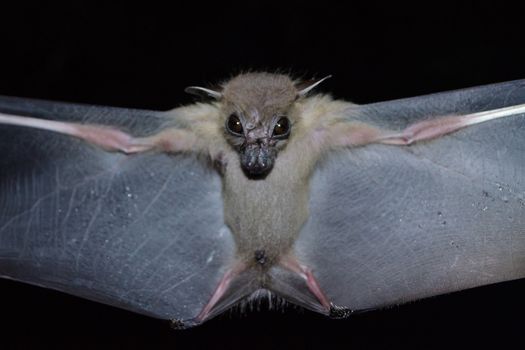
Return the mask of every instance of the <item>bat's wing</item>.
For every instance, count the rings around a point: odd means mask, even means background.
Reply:
[[[330,155],[320,163],[311,183],[310,219],[303,229],[294,251],[301,262],[310,267],[330,301],[354,310],[374,308],[492,283],[525,277],[525,115],[523,113],[471,126],[440,138],[407,146],[371,145],[346,149]],[[383,129],[400,130],[423,119],[452,114],[465,114],[525,103],[525,80],[508,83],[348,108],[348,119],[357,119]]]
[[[229,230],[224,226],[220,180],[216,173],[190,157],[148,153],[127,156],[119,153],[108,153],[75,138],[34,128],[0,125],[0,276],[55,289],[152,316],[167,319],[194,319],[205,305],[233,256],[233,243]],[[80,121],[117,126],[135,135],[147,134],[176,119],[173,113],[94,107],[1,97],[0,112],[66,121]]]

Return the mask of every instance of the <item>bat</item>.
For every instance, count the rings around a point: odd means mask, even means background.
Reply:
[[[185,90],[202,98],[200,102],[163,112],[60,103],[9,97],[0,97],[0,276],[72,294],[170,321],[176,329],[197,325],[236,305],[246,305],[266,297],[275,302],[283,300],[335,318],[346,318],[354,312],[378,308],[483,285],[525,277],[525,81],[516,81],[393,101],[358,105],[313,92],[326,78],[302,82],[284,74],[255,72],[239,74],[214,88],[191,86]]]

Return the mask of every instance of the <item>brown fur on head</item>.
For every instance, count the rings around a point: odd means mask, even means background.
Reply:
[[[296,100],[303,96],[324,79],[307,84],[300,89],[296,83],[287,75],[267,73],[245,73],[234,77],[222,85],[222,90],[218,91],[197,87],[191,87],[185,90],[192,93],[205,94],[218,100],[225,119],[225,139],[240,153],[241,166],[247,176],[254,178],[264,178],[272,169],[278,153],[286,144],[298,116],[290,113]]]
[[[248,73],[234,77],[223,85],[222,98],[225,108],[233,112],[235,111],[244,114],[254,122],[258,122],[261,120],[280,113],[285,113],[291,106],[298,96],[298,91],[294,83],[289,76],[276,74],[264,73]]]
[[[265,73],[249,73],[234,77],[223,86],[222,95],[222,108],[226,117],[226,137],[229,143],[237,149],[240,154],[242,168],[249,177],[265,177],[271,170],[278,152],[286,143],[293,123],[289,116],[289,110],[298,96],[298,92],[293,82],[288,76]],[[232,123],[240,123],[242,127],[232,128]],[[283,130],[283,134],[279,135],[275,130]],[[241,128],[242,133],[231,132]]]

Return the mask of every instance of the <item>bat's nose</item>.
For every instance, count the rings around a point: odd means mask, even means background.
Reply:
[[[262,138],[258,138],[256,142],[257,142],[257,144],[261,147],[268,147],[269,143],[269,138],[267,137],[260,137]]]
[[[257,178],[263,178],[269,174],[273,167],[274,162],[275,154],[274,150],[270,148],[263,144],[258,143],[246,146],[241,154],[241,167],[248,177]]]

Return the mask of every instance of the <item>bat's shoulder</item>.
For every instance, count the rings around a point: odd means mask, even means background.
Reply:
[[[193,104],[187,105],[175,108],[165,112],[165,114],[171,118],[175,123],[185,124],[186,126],[190,126],[195,124],[208,123],[217,123],[221,115],[220,108],[217,104],[213,103],[195,103]]]
[[[170,121],[166,128],[172,127],[179,128],[192,132],[197,138],[198,143],[212,144],[218,147],[225,148],[225,144],[222,129],[220,126],[224,124],[224,118],[221,112],[220,106],[214,103],[196,103],[172,109],[165,112]]]
[[[320,94],[305,98],[297,102],[296,107],[296,112],[307,127],[309,126],[314,127],[318,125],[322,125],[327,123],[331,123],[340,119],[344,115],[344,111],[355,104],[347,101],[335,99],[332,96],[324,94]]]

